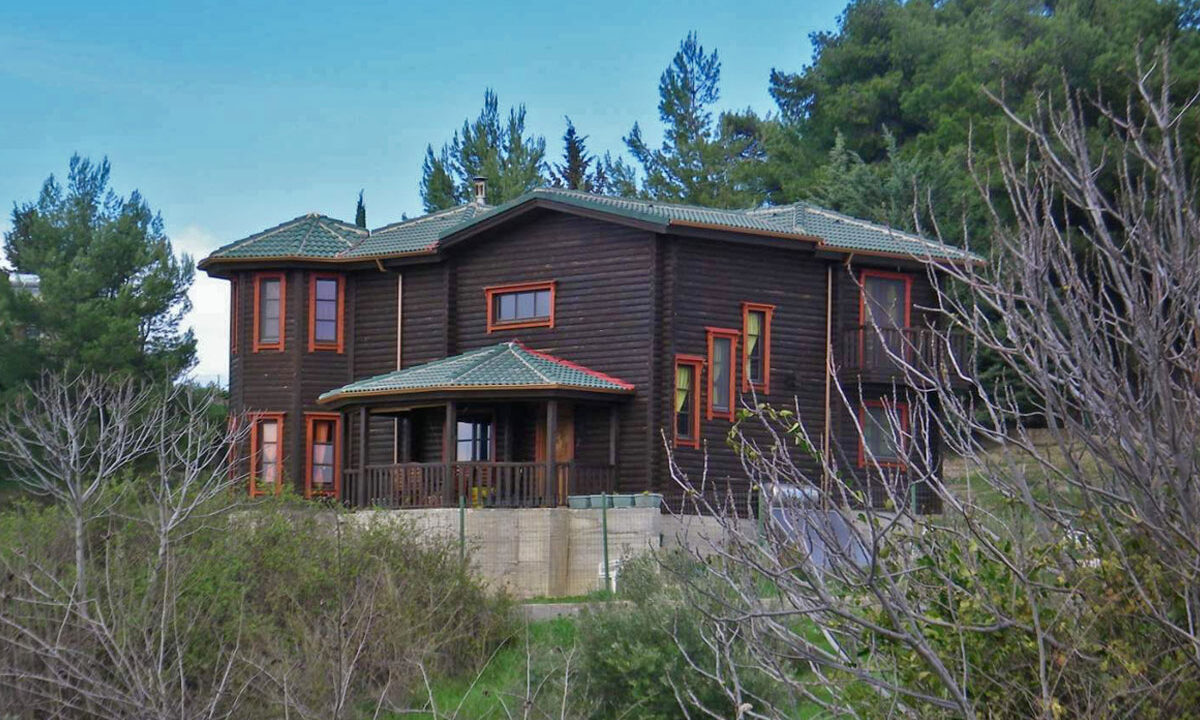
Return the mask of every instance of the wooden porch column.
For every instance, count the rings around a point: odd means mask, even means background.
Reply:
[[[457,409],[456,402],[452,400],[446,403],[443,433],[443,458],[445,478],[443,485],[443,499],[445,507],[452,507],[455,503],[455,495],[457,480],[454,475],[454,463],[456,459],[457,441]]]
[[[618,457],[617,454],[619,431],[619,407],[613,403],[610,407],[609,434],[609,471],[607,477],[607,482],[608,486],[606,490],[611,493],[614,489],[616,469]]]
[[[357,507],[363,507],[367,506],[367,483],[366,470],[368,451],[368,417],[367,410],[364,406],[359,408],[359,425],[358,462],[359,478],[357,494]]]
[[[545,438],[546,444],[545,456],[546,460],[546,494],[544,502],[549,507],[557,506],[556,449],[558,414],[558,400],[548,400],[546,410],[547,414]]]

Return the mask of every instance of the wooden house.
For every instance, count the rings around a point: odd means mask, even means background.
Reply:
[[[939,318],[921,309],[932,301],[929,260],[973,262],[977,258],[959,249],[804,204],[739,211],[675,205],[544,188],[495,207],[486,204],[482,186],[474,203],[369,230],[317,214],[305,215],[224,246],[205,258],[198,267],[231,283],[230,410],[253,425],[235,461],[248,464],[250,494],[272,493],[287,484],[306,496],[332,496],[351,504],[402,507],[468,504],[485,507],[560,505],[570,494],[606,491],[678,493],[668,471],[668,452],[683,471],[698,475],[707,463],[709,481],[743,491],[750,486],[726,437],[743,402],[795,406],[823,445],[851,472],[890,469],[902,481],[909,458],[905,446],[868,432],[869,452],[864,454],[851,412],[862,420],[889,409],[907,413],[888,348],[915,347]],[[862,402],[847,411],[829,398],[833,381],[852,381]]]

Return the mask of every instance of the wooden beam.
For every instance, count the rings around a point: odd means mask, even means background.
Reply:
[[[546,425],[546,448],[545,452],[546,464],[546,486],[545,505],[552,507],[557,504],[556,492],[557,488],[556,467],[556,447],[558,416],[558,400],[548,400],[546,407],[547,418]]]
[[[444,495],[443,499],[446,507],[455,505],[457,480],[454,475],[454,463],[456,459],[457,441],[457,403],[451,400],[446,402],[443,435],[443,461],[445,468],[445,478],[443,491]]]
[[[365,407],[359,407],[359,428],[358,461],[359,477],[357,505],[364,508],[367,504],[366,481],[366,470],[368,450],[368,415]]]

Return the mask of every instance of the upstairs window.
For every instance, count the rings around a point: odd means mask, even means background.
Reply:
[[[893,355],[899,357],[903,353],[906,339],[904,335],[910,323],[912,276],[903,274],[871,270],[863,270],[861,277],[862,290],[860,300],[860,361],[862,367],[883,367]]]
[[[719,328],[708,328],[708,352],[709,386],[707,413],[707,418],[722,417],[730,420],[734,419],[734,401],[736,382],[735,361],[739,331]]]
[[[755,391],[764,394],[770,394],[771,334],[771,324],[774,306],[754,303],[743,303],[743,379],[742,388],[743,392]]]
[[[285,301],[285,282],[283,273],[259,273],[255,278],[254,351],[271,350],[283,351],[284,347]]]
[[[279,413],[263,413],[255,416],[251,428],[251,459],[250,492],[251,496],[259,496],[271,493],[277,493],[281,490],[282,460],[281,451],[283,439],[283,415]]]
[[[309,351],[328,350],[340,353],[344,352],[343,335],[344,284],[342,275],[314,274],[310,277],[309,290]]]
[[[506,329],[544,327],[554,328],[555,298],[555,283],[551,281],[543,282],[491,287],[485,289],[487,308],[487,320],[488,332]]]
[[[340,414],[310,413],[306,415],[307,424],[306,439],[307,453],[305,497],[321,496],[338,497],[340,493],[340,455],[341,421]]]
[[[699,420],[700,394],[699,390],[703,358],[683,355],[676,357],[673,405],[674,417],[674,445],[699,448]]]
[[[867,401],[862,404],[859,418],[861,429],[858,463],[860,467],[877,464],[883,467],[894,467],[903,468],[905,464],[905,449],[908,432],[908,406],[904,403],[885,401]]]

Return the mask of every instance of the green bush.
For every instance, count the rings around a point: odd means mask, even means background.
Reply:
[[[736,717],[738,713],[721,680],[723,661],[717,658],[712,647],[738,634],[732,623],[719,629],[715,620],[705,619],[702,608],[708,601],[693,591],[698,587],[716,594],[720,590],[706,581],[706,566],[686,556],[665,553],[658,556],[644,555],[626,564],[621,573],[620,597],[628,603],[615,603],[585,614],[580,620],[579,633],[582,672],[598,718],[633,717],[649,720],[672,720],[682,716],[677,693],[693,696],[702,706],[722,717]],[[739,675],[750,697],[772,698],[780,692],[764,675],[750,671]],[[745,658],[745,650],[734,640],[733,656]]]
[[[58,507],[23,503],[0,514],[0,596],[6,598],[0,613],[63,645],[71,660],[117,703],[149,705],[140,716],[160,718],[169,703],[181,703],[190,715],[215,698],[216,711],[241,718],[310,717],[371,717],[378,702],[404,704],[426,673],[464,672],[481,667],[497,645],[514,631],[510,600],[486,590],[472,577],[455,544],[423,537],[401,522],[363,526],[358,516],[306,503],[278,501],[230,510],[225,499],[179,531],[164,562],[159,562],[159,542],[146,518],[151,509],[128,492],[115,497],[108,512],[90,524],[88,535],[92,617],[102,615],[108,629],[101,637],[90,623],[58,608],[68,607],[75,562],[68,518]],[[87,700],[29,682],[0,689],[0,705],[32,715],[74,703],[81,709],[75,716],[63,708],[58,717],[92,717]],[[10,626],[0,627],[0,675],[35,677],[45,659],[23,650],[22,639]],[[147,689],[147,671],[163,656],[180,668],[175,687]],[[46,603],[31,601],[30,576],[50,592]],[[115,650],[122,662],[111,662]]]

